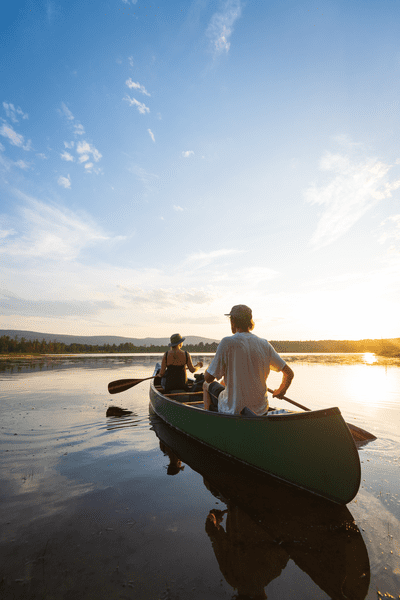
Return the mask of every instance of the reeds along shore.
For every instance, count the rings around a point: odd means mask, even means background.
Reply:
[[[17,354],[30,355],[53,354],[106,353],[160,353],[166,350],[166,345],[136,346],[130,343],[96,345],[76,343],[66,344],[55,339],[51,341],[26,339],[22,337],[11,338],[7,336],[0,336],[0,355],[13,355]],[[270,341],[278,353],[358,353],[369,352],[384,356],[395,357],[400,357],[400,338],[387,339],[339,340],[295,341]],[[186,350],[192,353],[214,353],[218,347],[218,342],[208,343],[201,342],[195,345],[189,344],[184,346]]]

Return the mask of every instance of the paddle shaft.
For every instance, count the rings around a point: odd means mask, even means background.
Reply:
[[[312,410],[290,399],[285,396],[283,396],[282,399],[306,411],[310,411]],[[269,388],[268,387],[268,392],[273,393],[273,390]]]

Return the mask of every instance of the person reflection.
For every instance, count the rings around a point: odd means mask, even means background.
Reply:
[[[167,467],[167,475],[175,475],[184,470],[184,466],[178,456],[166,445],[160,440],[160,448],[164,455],[168,457],[170,461]]]
[[[237,600],[259,600],[267,598],[264,588],[274,579],[279,576],[289,560],[289,554],[282,548],[241,509],[228,501],[226,510],[211,509],[206,519],[205,529],[209,537],[221,571],[228,584],[237,591]],[[210,489],[208,483],[204,482],[207,488]],[[225,528],[223,522],[226,514]]]

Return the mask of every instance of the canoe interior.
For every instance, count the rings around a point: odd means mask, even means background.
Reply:
[[[205,411],[197,396],[185,395],[165,397],[162,392],[160,378],[155,378],[150,385],[150,402],[155,413],[171,426],[228,456],[285,481],[341,504],[346,504],[354,498],[358,491],[361,479],[361,472],[359,456],[352,436],[337,407],[322,410],[264,417],[248,417]]]

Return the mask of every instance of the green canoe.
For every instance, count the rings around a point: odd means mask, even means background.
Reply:
[[[156,377],[150,383],[150,403],[155,413],[171,426],[228,456],[294,485],[312,492],[341,504],[349,503],[356,495],[360,486],[361,472],[359,456],[352,436],[340,412],[337,407],[314,411],[272,415],[265,417],[234,415],[228,415],[204,410],[202,403],[187,403],[186,400],[194,400],[192,395],[163,395],[160,378]]]

